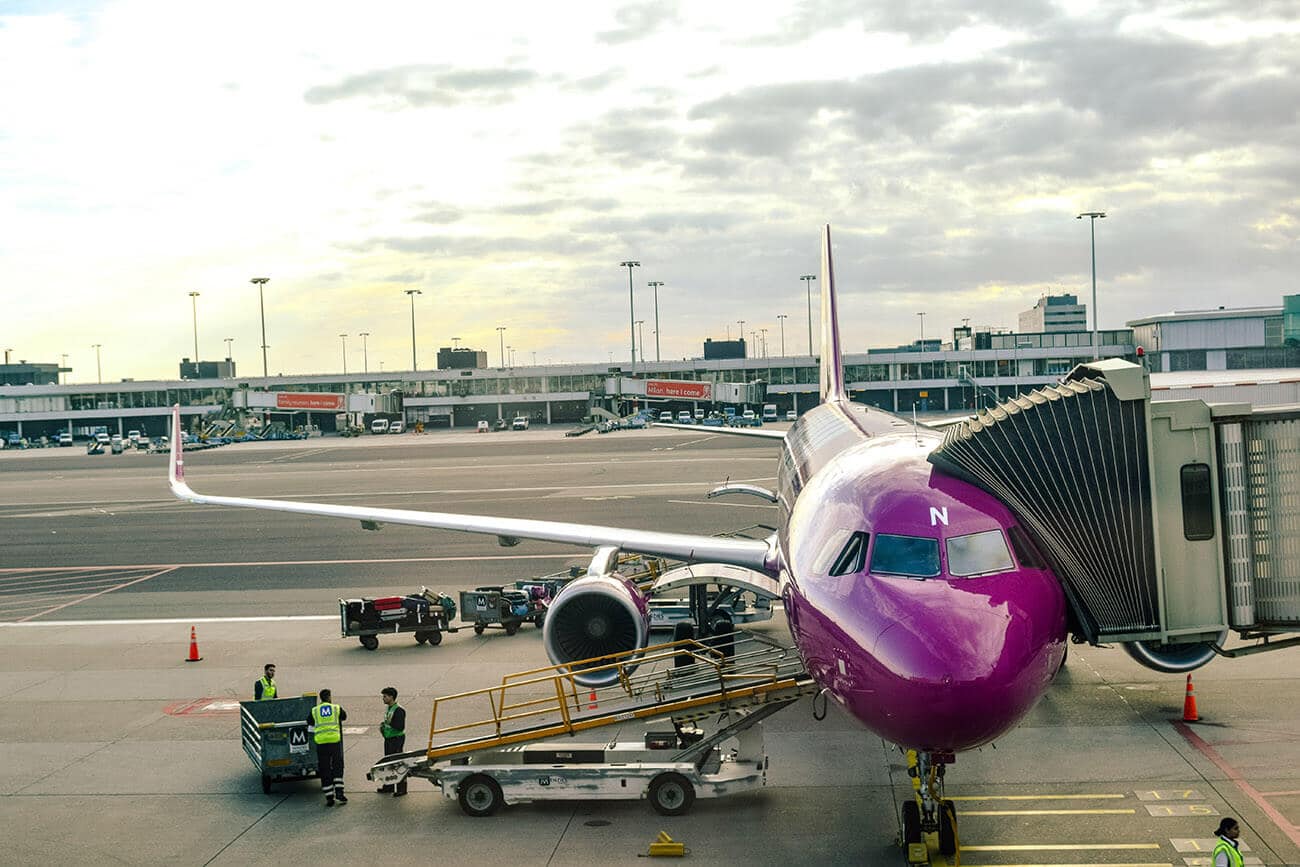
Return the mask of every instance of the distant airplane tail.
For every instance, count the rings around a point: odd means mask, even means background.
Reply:
[[[820,278],[822,287],[821,326],[820,389],[822,402],[836,402],[849,400],[845,386],[831,248],[830,225],[825,225],[822,234],[822,257]]]

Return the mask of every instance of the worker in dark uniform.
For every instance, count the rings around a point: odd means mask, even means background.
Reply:
[[[406,712],[397,702],[397,690],[390,686],[381,690],[381,697],[386,709],[385,717],[379,728],[384,739],[384,755],[388,756],[401,753],[404,749]],[[376,789],[380,793],[392,792],[394,797],[400,797],[407,794],[407,781],[404,777],[396,786],[386,785]]]
[[[318,703],[312,710],[308,721],[309,731],[313,732],[317,750],[319,774],[327,808],[333,806],[336,800],[340,804],[347,804],[347,799],[344,793],[344,759],[342,737],[342,724],[347,718],[346,711],[332,701],[331,690],[320,689]]]
[[[274,680],[276,669],[275,664],[266,664],[264,667],[264,675],[254,684],[254,700],[267,700],[277,698],[277,689]]]

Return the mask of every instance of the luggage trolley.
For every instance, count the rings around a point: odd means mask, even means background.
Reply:
[[[475,633],[480,635],[489,627],[504,629],[507,635],[514,635],[523,622],[532,622],[540,629],[543,624],[549,600],[545,593],[531,590],[507,589],[502,586],[488,586],[460,592],[461,622],[472,624]]]
[[[270,794],[273,782],[303,780],[318,776],[318,758],[314,741],[308,732],[307,721],[318,697],[313,693],[297,697],[240,702],[240,726],[242,747],[261,776],[262,792]]]
[[[456,612],[456,603],[451,597],[434,593],[423,586],[420,591],[404,597],[399,596],[353,599],[339,599],[340,623],[343,637],[358,637],[361,645],[368,650],[378,649],[380,634],[413,633],[417,644],[435,646],[441,643],[443,632],[457,632],[457,628],[449,625]]]

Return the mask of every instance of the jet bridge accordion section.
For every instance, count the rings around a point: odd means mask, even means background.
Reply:
[[[1232,628],[1268,632],[1300,630],[1300,409],[1264,410],[1251,413],[1238,406],[1215,407],[1220,463],[1226,557],[1230,596],[1229,613]]]
[[[1215,641],[1226,627],[1226,593],[1220,542],[1213,429],[1208,407],[1200,400],[1151,405],[1147,371],[1119,359],[1078,366],[1062,383],[1019,395],[951,429],[929,459],[941,469],[972,482],[1002,500],[1015,512],[1063,583],[1078,632],[1090,642],[1117,641],[1178,645]]]

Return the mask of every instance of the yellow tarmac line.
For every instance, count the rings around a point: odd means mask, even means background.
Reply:
[[[1081,843],[1079,844],[1020,844],[960,846],[962,852],[998,852],[1021,851],[1098,851],[1121,850],[1160,850],[1160,843],[1119,843],[1101,844]]]
[[[1057,810],[1047,809],[1012,810],[981,810],[971,811],[963,810],[959,811],[959,816],[1023,816],[1056,815],[1129,815],[1135,814],[1135,809],[1061,809]]]
[[[949,798],[954,801],[991,801],[995,800],[1016,801],[1061,800],[1108,799],[1123,799],[1128,795],[1111,793],[1101,794],[1095,793],[1091,794],[1056,794],[1034,795],[980,795],[960,796]]]

